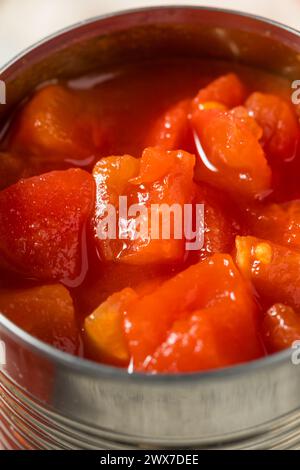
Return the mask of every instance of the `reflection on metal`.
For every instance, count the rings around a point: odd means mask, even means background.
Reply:
[[[6,365],[6,349],[4,341],[0,340],[0,367]]]
[[[6,86],[4,81],[0,80],[0,104],[6,104]]]

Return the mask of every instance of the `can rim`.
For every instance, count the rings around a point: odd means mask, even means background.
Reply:
[[[291,360],[292,348],[267,356],[249,362],[227,367],[201,372],[165,374],[148,374],[140,372],[128,373],[128,371],[118,367],[99,363],[64,352],[46,343],[31,335],[16,325],[2,314],[0,312],[0,325],[10,338],[16,339],[34,352],[45,357],[62,366],[76,370],[84,374],[95,376],[103,375],[105,377],[115,379],[154,381],[156,383],[177,382],[179,378],[181,381],[188,382],[203,381],[227,377],[237,376],[260,369],[266,366],[270,367]]]
[[[231,9],[216,7],[209,7],[198,5],[186,5],[182,4],[174,5],[161,5],[126,9],[100,15],[90,17],[82,21],[78,21],[64,28],[60,28],[56,31],[39,40],[22,50],[0,67],[0,76],[4,74],[11,67],[15,65],[17,61],[26,62],[26,59],[29,54],[40,49],[55,40],[59,39],[63,36],[70,33],[79,28],[83,28],[106,20],[119,18],[144,13],[151,13],[163,11],[168,11],[173,12],[181,10],[185,11],[192,10],[221,14],[238,18],[240,17],[258,22],[292,34],[300,39],[300,30],[275,20],[267,18],[262,16]]]
[[[9,337],[22,343],[33,351],[63,366],[90,376],[100,376],[117,380],[121,379],[129,382],[136,381],[149,382],[163,385],[168,382],[172,383],[180,381],[180,383],[202,382],[214,379],[235,377],[266,367],[274,366],[291,360],[292,348],[249,362],[223,368],[201,372],[165,374],[154,375],[138,372],[130,373],[121,368],[99,363],[64,352],[36,338],[20,328],[2,314],[0,312],[0,325]],[[127,9],[102,15],[98,15],[62,28],[29,46],[15,56],[0,68],[0,77],[19,62],[24,62],[33,51],[37,52],[44,47],[79,28],[85,27],[106,20],[124,17],[141,13],[150,13],[162,11],[197,10],[233,16],[237,18],[241,17],[285,31],[300,39],[300,31],[282,23],[261,16],[230,9],[211,7],[187,5],[164,5],[139,8]]]

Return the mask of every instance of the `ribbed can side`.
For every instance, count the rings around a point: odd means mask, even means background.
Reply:
[[[82,431],[82,423],[70,420],[62,425],[63,417],[55,414],[37,404],[24,395],[14,386],[9,383],[1,373],[0,380],[0,448],[9,449],[26,449],[30,450],[37,449],[43,450],[60,449],[98,449],[107,450],[118,449],[131,450],[143,447],[135,443],[128,445],[99,436],[100,428],[91,428],[86,432]],[[293,449],[300,449],[300,410],[273,421],[270,426],[268,431],[246,439],[238,440],[224,444],[216,444],[212,446],[205,446],[193,447],[197,449],[209,448],[214,449],[246,449],[250,450],[257,449],[272,449],[276,450]],[[153,448],[160,448],[159,445]]]

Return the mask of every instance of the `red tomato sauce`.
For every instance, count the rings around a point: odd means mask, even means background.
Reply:
[[[288,80],[253,69],[221,62],[196,60],[173,60],[138,64],[110,70],[97,76],[42,85],[15,111],[0,146],[0,311],[27,332],[66,352],[133,371],[156,373],[192,372],[229,366],[254,360],[289,347],[300,338],[300,209],[300,143],[299,109],[291,101],[292,88]],[[154,236],[155,225],[151,218],[146,237],[122,239],[122,223],[116,225],[115,235],[103,240],[98,231],[111,205],[121,214],[121,196],[130,204],[150,210],[154,205],[204,207],[203,246],[188,251],[186,232],[178,238],[172,230],[168,237]],[[131,214],[129,229],[133,233],[144,222]]]

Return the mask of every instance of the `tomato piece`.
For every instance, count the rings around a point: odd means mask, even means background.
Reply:
[[[190,148],[192,139],[191,138],[190,128],[188,118],[190,107],[190,100],[183,100],[173,106],[169,109],[160,117],[155,122],[146,139],[146,146],[158,146],[166,150],[172,150],[183,149],[187,150]]]
[[[246,107],[261,127],[263,129],[262,144],[265,151],[270,160],[282,162],[291,160],[295,156],[299,139],[299,126],[295,111],[289,103],[280,97],[274,95],[255,92],[249,96],[246,102]]]
[[[266,239],[278,244],[298,249],[300,248],[300,200],[295,200],[286,203],[278,204],[272,204],[250,208],[247,211],[248,224],[250,233],[260,238]]]
[[[246,97],[245,90],[243,85],[235,74],[228,74],[217,79],[211,83],[205,88],[200,90],[196,97],[192,100],[186,99],[175,104],[160,117],[156,121],[146,139],[146,144],[150,146],[158,146],[168,150],[184,149],[190,151],[193,147],[192,140],[192,135],[189,120],[189,114],[191,110],[204,110],[217,109],[225,111],[229,107],[240,105]]]
[[[229,108],[241,105],[245,101],[247,94],[245,87],[237,75],[233,73],[229,73],[216,79],[210,83],[204,88],[200,90],[196,96],[193,101],[193,108],[195,109],[199,107],[202,103],[209,102],[218,102],[224,105]]]
[[[251,348],[261,351],[256,337],[255,314],[256,310],[247,284],[241,277],[230,256],[217,254],[190,267],[164,283],[152,293],[143,297],[133,304],[125,314],[125,330],[128,340],[130,353],[133,359],[134,368],[140,370],[146,368],[156,350],[166,339],[166,335],[176,321],[185,320],[187,316],[197,310],[220,305],[225,301],[236,308],[239,313],[242,325],[244,319],[245,329],[251,337]],[[242,329],[235,334],[243,335]],[[222,342],[226,342],[228,338],[223,338]],[[223,315],[227,315],[227,308]]]
[[[93,170],[93,174],[96,184],[96,221],[104,215],[107,203],[118,205],[119,195],[125,192],[129,181],[138,175],[140,164],[140,160],[128,155],[122,156],[114,156],[103,158],[97,162]]]
[[[201,371],[221,367],[226,364],[223,357],[220,353],[210,318],[210,314],[219,307],[214,307],[194,312],[186,318],[179,320],[174,323],[165,340],[156,350],[145,368],[147,372],[154,373],[172,373]]]
[[[101,258],[108,261],[115,260],[120,260],[120,255],[122,252],[121,240],[118,240],[118,232],[114,233],[106,238],[100,237],[98,232],[103,220],[107,213],[108,205],[112,205],[118,209],[119,205],[119,196],[126,194],[126,189],[129,180],[138,175],[140,165],[140,161],[128,155],[122,156],[114,156],[104,158],[98,161],[93,170],[93,175],[96,185],[96,202],[94,220],[94,235],[97,247],[99,251]]]
[[[178,164],[178,159],[182,158],[175,152],[167,152],[163,149],[155,148],[148,148],[144,150],[142,157],[139,161],[139,173],[137,177],[131,179],[130,183],[138,184],[142,184],[153,183],[163,178],[172,171],[174,165]]]
[[[1,264],[5,267],[29,277],[46,280],[60,280],[66,282],[75,282],[84,272],[85,268],[83,244],[86,226],[94,205],[94,181],[91,175],[81,169],[71,169],[64,171],[55,171],[38,176],[22,180],[6,189],[0,192],[0,242]]]
[[[74,308],[72,299],[67,289],[63,286],[59,284],[55,284],[23,289],[0,289],[0,311],[18,326],[39,339],[63,351],[74,354],[78,354],[80,345],[79,338],[79,331],[75,319]]]
[[[175,222],[170,224],[170,236],[164,239],[161,232],[163,224],[162,208],[175,204],[183,208],[183,204],[192,202],[194,194],[193,173],[195,158],[189,153],[182,151],[166,151],[157,147],[145,149],[139,161],[130,156],[118,157],[109,157],[101,160],[96,165],[93,172],[97,188],[97,198],[94,225],[95,240],[102,259],[135,264],[141,264],[178,261],[183,260],[185,253],[185,241],[183,236],[177,239],[174,232]],[[109,235],[107,216],[108,204],[113,204],[117,211],[117,219],[122,230],[118,229],[115,233]],[[119,196],[126,196],[127,213],[121,213],[119,203]],[[153,224],[151,209],[155,203],[158,210]],[[138,209],[139,215],[129,215],[129,207],[134,207]],[[146,220],[146,227],[141,224]]]
[[[226,191],[245,198],[255,198],[271,188],[271,171],[268,165],[263,151],[256,137],[253,133],[253,125],[249,127],[248,122],[244,122],[234,114],[217,110],[197,111],[192,114],[192,123],[198,156],[196,168],[196,180],[203,180]]]
[[[269,353],[274,353],[290,347],[292,346],[294,341],[300,341],[300,316],[289,306],[282,304],[274,304],[265,314],[262,325],[262,334],[265,345]]]
[[[251,280],[260,295],[262,295],[264,300],[270,303],[285,303],[296,309],[300,309],[300,292],[299,288],[300,276],[300,253],[294,250],[273,243],[267,240],[260,239],[253,237],[238,237],[236,239],[236,262],[243,274]]]
[[[215,253],[227,253],[231,252],[234,246],[235,237],[240,228],[239,221],[239,214],[233,203],[227,195],[204,183],[200,183],[196,185],[196,194],[194,202],[198,204],[204,204],[204,244],[200,251],[197,254],[201,259]]]
[[[123,314],[125,310],[131,303],[137,299],[137,295],[131,288],[126,288],[121,291],[116,293],[111,296],[103,303],[90,315],[85,319],[84,326],[84,338],[86,346],[92,358],[97,360],[103,362],[124,367],[128,365],[130,357],[123,329]]]
[[[244,124],[246,125],[249,130],[253,133],[254,137],[258,140],[260,140],[263,134],[263,131],[256,121],[251,115],[247,108],[243,106],[239,106],[230,110],[230,114],[231,114],[238,119]]]
[[[76,160],[93,156],[98,145],[99,135],[101,132],[101,127],[94,116],[88,111],[85,102],[75,92],[60,85],[50,85],[37,91],[27,104],[26,103],[15,124],[15,128],[10,143],[10,148],[14,151],[19,151],[26,154],[33,155],[38,155],[42,158],[49,156],[61,156]]]
[[[175,373],[200,371],[223,367],[256,359],[264,355],[262,346],[257,339],[258,335],[255,324],[245,310],[241,309],[226,298],[218,305],[194,312],[186,318],[176,321],[167,334],[166,340],[158,347],[146,368],[147,372],[158,373]]]

